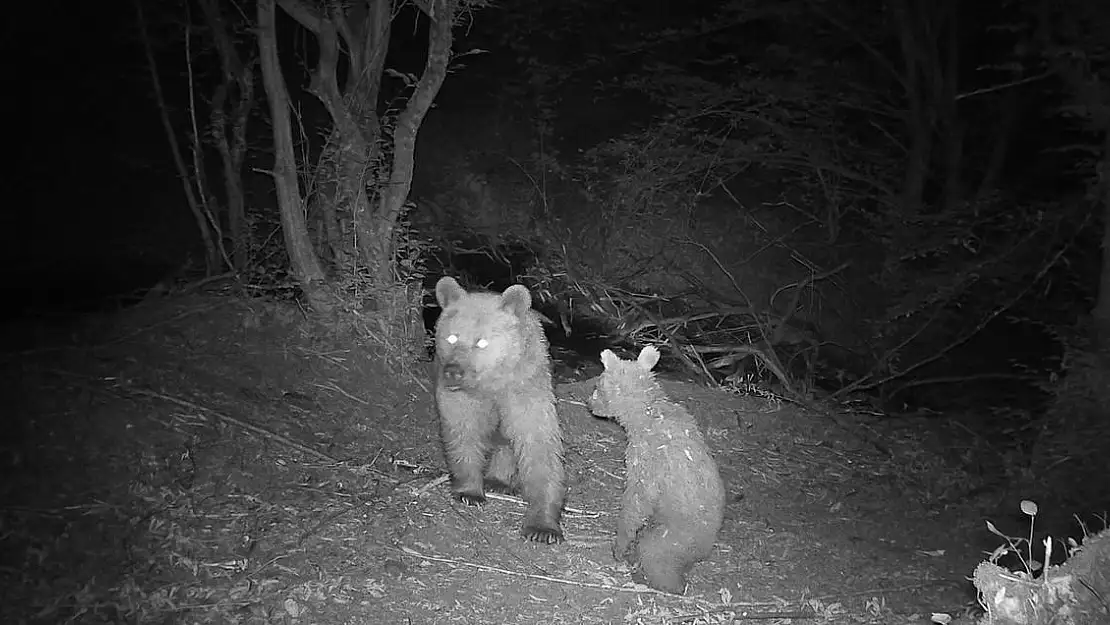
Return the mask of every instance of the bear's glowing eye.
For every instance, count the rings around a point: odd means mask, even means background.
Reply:
[[[453,345],[458,342],[458,337],[454,334],[450,334],[446,339],[447,343]]]
[[[476,346],[480,349],[482,349],[486,348],[489,344],[488,340],[484,339],[480,339],[476,342]]]

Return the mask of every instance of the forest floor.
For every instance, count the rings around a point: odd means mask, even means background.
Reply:
[[[431,363],[419,363],[408,373],[388,374],[380,354],[304,319],[296,306],[220,296],[167,299],[72,325],[9,328],[0,366],[7,430],[0,454],[4,480],[0,620],[5,623],[585,623],[727,623],[731,622],[926,623],[939,611],[969,623],[977,602],[969,578],[976,564],[1001,541],[986,531],[986,519],[1012,535],[1025,535],[1018,499],[986,478],[969,434],[865,411],[815,412],[673,380],[663,382],[668,393],[698,418],[728,488],[728,506],[714,554],[693,569],[686,597],[667,595],[633,584],[627,568],[614,562],[609,548],[622,488],[624,434],[614,423],[592,417],[583,406],[600,366],[560,376],[556,391],[565,432],[570,485],[564,522],[565,544],[533,545],[518,537],[523,506],[509,497],[479,508],[464,507],[449,496],[431,394]]]

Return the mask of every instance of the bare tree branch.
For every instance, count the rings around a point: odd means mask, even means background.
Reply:
[[[453,0],[435,0],[429,13],[430,24],[428,56],[424,71],[405,109],[398,118],[394,136],[394,165],[386,192],[382,196],[382,212],[387,223],[394,224],[410,191],[417,131],[445,80],[453,46],[453,27],[457,3]]]
[[[303,210],[294,152],[288,91],[281,71],[276,32],[275,0],[259,0],[257,12],[258,26],[257,34],[264,85],[269,103],[273,130],[275,159],[273,175],[277,192],[283,231],[293,273],[314,310],[325,313],[332,308],[325,285],[325,276],[309,239]]]
[[[210,225],[201,207],[201,198],[198,198],[190,182],[189,172],[181,152],[181,147],[178,141],[169,116],[168,108],[162,88],[155,56],[153,51],[141,0],[133,0],[142,43],[162,124],[168,140],[178,175],[182,183],[187,202],[197,224],[206,252],[206,260],[216,258],[217,240],[213,237]],[[215,269],[210,266],[206,268],[210,272]]]
[[[314,8],[305,4],[299,0],[278,0],[278,3],[284,11],[304,27],[315,34],[319,34],[324,22],[323,16]]]

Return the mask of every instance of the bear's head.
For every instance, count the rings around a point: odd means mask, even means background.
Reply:
[[[436,298],[443,310],[436,325],[436,353],[441,385],[451,390],[497,390],[527,374],[535,364],[529,360],[529,350],[537,347],[530,344],[532,328],[539,325],[531,309],[531,296],[527,288],[520,284],[511,286],[502,293],[472,293],[465,290],[452,277],[442,277],[435,286]]]
[[[600,354],[604,369],[597,381],[596,387],[589,401],[589,410],[596,416],[616,419],[623,424],[628,419],[636,419],[645,414],[646,408],[661,391],[654,377],[653,369],[660,357],[658,350],[650,345],[643,348],[636,360],[623,360],[607,349]]]

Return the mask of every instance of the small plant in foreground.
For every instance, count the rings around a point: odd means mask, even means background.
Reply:
[[[1031,577],[1035,577],[1037,573],[1043,569],[1044,563],[1033,557],[1033,541],[1036,517],[1039,511],[1037,504],[1029,500],[1023,500],[1020,505],[1021,511],[1030,518],[1028,537],[1011,537],[998,530],[996,526],[988,520],[986,524],[989,531],[1005,540],[1007,544],[1001,545],[990,554],[988,561],[994,564],[998,564],[999,560],[1008,554],[1015,554],[1021,562],[1024,571],[1017,571]],[[1046,537],[1044,541],[1044,562],[1051,562],[1053,542],[1052,537]],[[1066,545],[1069,554],[1080,545],[1073,539],[1068,537]]]
[[[989,561],[980,562],[971,579],[978,592],[978,600],[985,613],[979,621],[979,625],[1084,625],[1109,622],[1110,606],[1106,601],[1108,580],[1103,572],[1110,549],[1110,529],[1091,536],[1084,525],[1082,547],[1074,540],[1067,541],[1067,561],[1058,565],[1051,563],[1053,540],[1048,536],[1044,541],[1044,565],[1033,558],[1032,544],[1037,505],[1030,501],[1023,501],[1020,510],[1030,518],[1029,537],[1019,539],[1006,536],[988,522],[988,529],[1006,540],[1007,544],[996,550]],[[1003,554],[1014,553],[1021,559],[1023,570],[1011,571],[995,563]],[[1026,551],[1022,554],[1023,540]]]

